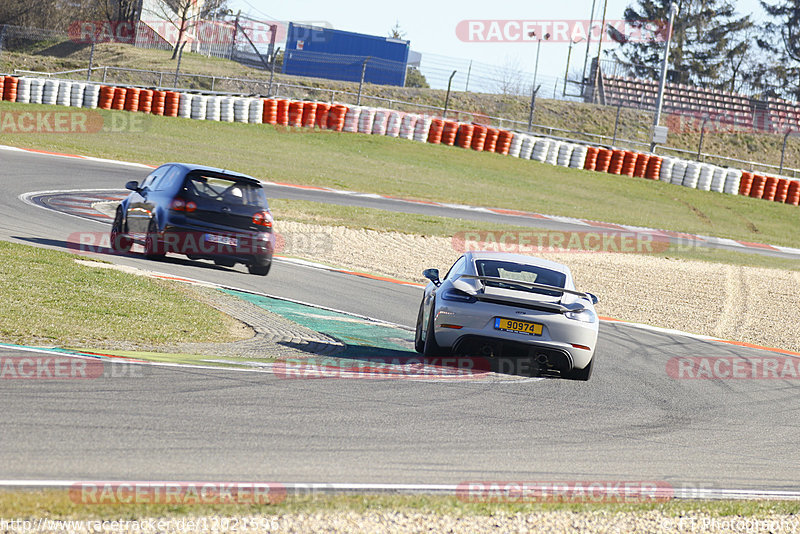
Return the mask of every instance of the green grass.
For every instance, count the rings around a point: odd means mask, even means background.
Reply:
[[[800,209],[794,206],[743,197],[694,190],[660,182],[559,167],[499,155],[376,136],[273,127],[267,125],[222,123],[137,115],[142,120],[137,132],[80,134],[39,134],[3,133],[4,144],[136,161],[153,164],[179,160],[208,164],[237,170],[268,180],[326,186],[391,195],[570,216],[760,242],[800,247],[800,233],[794,231],[800,221]],[[43,106],[3,103],[0,111],[47,109]],[[102,117],[134,115],[126,112],[102,111]]]
[[[800,503],[793,501],[691,501],[678,500],[646,503],[576,503],[572,502],[480,503],[466,502],[451,496],[413,495],[320,495],[290,496],[279,503],[254,505],[218,504],[109,504],[83,505],[73,502],[67,492],[62,490],[45,490],[41,491],[12,491],[0,492],[0,517],[23,519],[46,517],[54,519],[133,519],[151,517],[179,517],[211,515],[234,516],[273,514],[313,513],[331,511],[352,511],[358,513],[389,510],[400,512],[405,511],[457,516],[483,516],[503,513],[507,514],[562,511],[581,512],[604,511],[611,513],[620,512],[642,512],[657,510],[668,516],[680,516],[692,512],[706,513],[714,517],[741,516],[762,518],[772,514],[796,514],[800,512]]]
[[[234,341],[231,331],[236,321],[214,309],[196,301],[185,288],[170,283],[108,269],[99,269],[75,263],[77,256],[54,250],[0,241],[0,292],[3,302],[3,312],[0,316],[0,340],[10,343],[65,346],[97,346],[107,341],[121,341],[146,344],[178,342],[190,339],[194,341]]]

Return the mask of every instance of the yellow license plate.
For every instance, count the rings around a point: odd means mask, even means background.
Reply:
[[[495,329],[523,333],[531,335],[541,335],[543,327],[541,324],[534,323],[525,321],[513,320],[502,318],[495,318]]]

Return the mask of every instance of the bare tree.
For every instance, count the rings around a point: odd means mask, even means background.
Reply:
[[[201,3],[196,0],[159,0],[156,15],[170,22],[176,29],[178,33],[173,49],[172,59],[176,58],[179,50],[187,35],[197,26],[200,21],[228,13],[227,0],[206,0]]]
[[[519,95],[526,92],[524,80],[524,73],[522,69],[518,58],[511,59],[507,56],[502,66],[495,69],[495,75],[496,89],[504,95]]]

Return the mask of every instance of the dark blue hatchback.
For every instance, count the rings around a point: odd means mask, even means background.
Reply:
[[[251,274],[266,275],[270,269],[274,248],[273,221],[265,194],[259,181],[249,176],[225,170],[183,163],[166,163],[150,173],[142,184],[133,180],[125,185],[131,192],[121,203],[117,209],[111,233],[111,244],[115,251],[129,252],[134,242],[142,244],[147,258],[162,258],[166,253],[184,254],[191,259],[209,259],[222,266],[231,267],[238,263],[244,263]]]

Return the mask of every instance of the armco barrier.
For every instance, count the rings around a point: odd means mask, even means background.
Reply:
[[[627,150],[590,146],[565,140],[535,137],[527,133],[514,132],[476,123],[471,124],[394,110],[309,101],[291,101],[279,98],[209,95],[146,88],[112,86],[68,80],[34,78],[0,75],[0,97],[3,101],[118,110],[206,120],[292,126],[390,136],[505,155],[563,166],[669,182],[701,190],[758,198],[795,205],[800,204],[800,180],[779,176],[771,176],[676,158]]]

